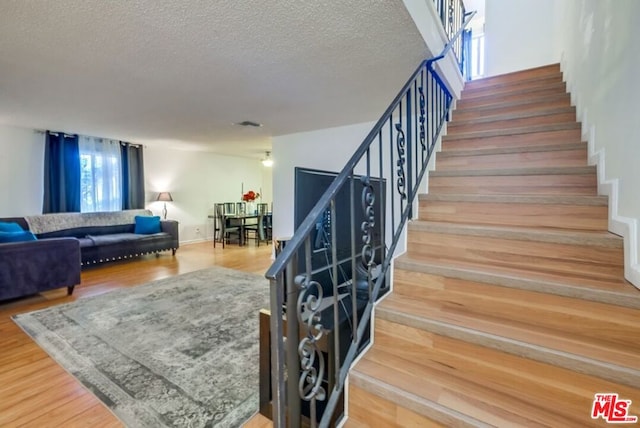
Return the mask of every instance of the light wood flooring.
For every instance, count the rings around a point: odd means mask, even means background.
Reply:
[[[122,427],[121,423],[101,402],[52,359],[11,320],[12,315],[44,308],[112,291],[119,288],[132,287],[156,280],[213,266],[221,266],[262,275],[271,264],[271,245],[239,247],[230,245],[225,248],[213,248],[211,242],[183,245],[173,257],[170,252],[141,257],[137,260],[108,264],[83,271],[81,285],[76,287],[72,297],[66,296],[66,288],[43,293],[37,296],[6,302],[0,302],[0,427]],[[249,426],[258,427],[268,426],[270,421],[255,417]]]

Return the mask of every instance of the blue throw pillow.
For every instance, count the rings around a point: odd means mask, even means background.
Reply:
[[[25,241],[35,241],[36,239],[35,235],[29,231],[11,232],[0,232],[0,243],[22,242]]]
[[[22,232],[23,230],[21,226],[17,223],[13,222],[0,222],[0,232]]]
[[[135,226],[134,233],[139,234],[152,234],[161,232],[160,217],[158,216],[135,216]]]

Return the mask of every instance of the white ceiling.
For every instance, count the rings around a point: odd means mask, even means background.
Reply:
[[[427,51],[425,45],[401,0],[107,0],[1,0],[0,5],[0,123],[120,139],[147,144],[160,144],[259,157],[270,147],[269,137],[377,119]],[[262,128],[243,128],[231,124],[246,120],[262,122]]]

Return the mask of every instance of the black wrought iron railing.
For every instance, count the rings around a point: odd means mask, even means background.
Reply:
[[[434,68],[434,63],[446,57],[457,42],[470,17],[458,27],[441,54],[420,64],[388,108],[288,241],[265,275],[270,281],[271,302],[270,339],[272,419],[275,427],[298,426],[304,417],[311,426],[325,427],[335,422],[342,406],[343,388],[350,367],[369,339],[369,323],[375,301],[390,288],[390,266],[404,232],[407,221],[412,218],[414,205],[443,127],[448,119],[453,99],[452,94]]]
[[[463,37],[454,37],[465,21],[468,16],[464,4],[462,0],[433,0],[438,16],[439,16],[448,40],[455,41],[452,45],[451,49],[460,67],[460,70],[463,71],[464,64],[467,60],[463,46]]]

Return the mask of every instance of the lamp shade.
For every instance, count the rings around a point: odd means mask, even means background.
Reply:
[[[172,197],[170,192],[160,192],[158,195],[156,200],[158,201],[162,201],[166,202],[169,201],[173,201]]]

